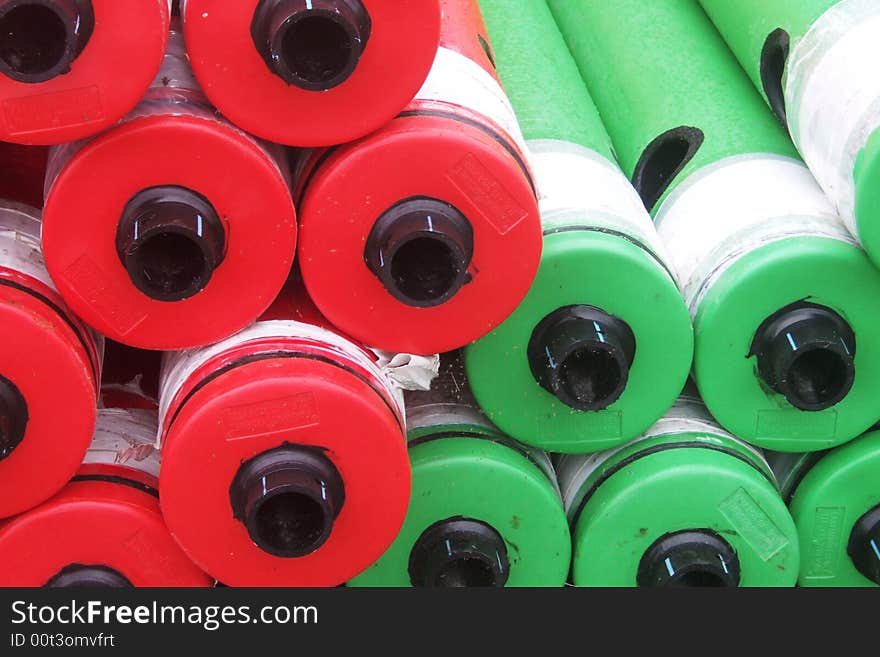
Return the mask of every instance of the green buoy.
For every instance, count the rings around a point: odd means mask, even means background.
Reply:
[[[547,454],[508,439],[481,414],[469,391],[461,358],[454,354],[443,355],[440,377],[434,381],[431,392],[406,393],[413,486],[410,508],[400,534],[383,556],[370,568],[350,582],[348,586],[415,587],[555,587],[564,585],[570,566],[571,539],[552,464]]]
[[[584,453],[613,447],[643,432],[671,406],[688,376],[694,351],[690,318],[654,226],[639,197],[617,163],[604,125],[544,0],[480,0],[492,45],[495,64],[528,141],[531,165],[538,188],[544,233],[544,252],[536,280],[524,302],[501,326],[466,350],[467,371],[476,398],[493,422],[506,433],[530,445],[557,452]]]
[[[769,454],[768,460],[776,473],[784,496],[790,500],[790,509],[799,533],[802,558],[799,586],[859,587],[880,585],[880,431],[875,430],[829,452],[808,454]]]
[[[799,553],[796,528],[776,487],[775,476],[759,451],[727,433],[716,424],[694,393],[685,393],[663,419],[637,439],[621,447],[589,456],[563,456],[557,464],[559,480],[573,534],[573,583],[578,586],[705,587],[793,586],[797,580]]]

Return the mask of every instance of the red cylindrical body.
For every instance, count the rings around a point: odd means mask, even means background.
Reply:
[[[164,66],[144,101],[121,124],[90,141],[60,147],[51,154],[48,176],[43,243],[50,272],[64,298],[88,323],[112,339],[140,348],[159,350],[187,348],[215,342],[249,325],[269,306],[283,285],[291,267],[296,241],[295,215],[287,177],[286,154],[279,148],[257,141],[222,119],[204,100],[186,62],[181,34],[173,32]]]
[[[294,146],[323,146],[351,141],[379,128],[407,105],[424,81],[436,53],[440,21],[439,0],[235,0],[184,0],[182,7],[188,49],[192,65],[208,97],[232,122],[265,139]],[[295,73],[303,67],[306,80]]]
[[[514,114],[496,76],[486,47],[486,33],[476,1],[444,1],[440,51],[426,83],[407,109],[379,131],[346,146],[313,153],[303,158],[297,170],[295,192],[300,213],[300,265],[306,286],[322,313],[333,323],[365,343],[387,350],[424,354],[454,350],[486,334],[505,319],[521,301],[533,281],[540,258],[542,239],[536,196],[525,156],[525,145]]]
[[[0,586],[83,586],[86,582],[105,586],[168,587],[208,587],[214,581],[194,565],[173,540],[162,519],[158,498],[159,452],[154,446],[156,427],[156,411],[112,409],[100,411],[93,441],[76,476],[56,495],[36,508],[0,525],[0,559],[5,565],[0,571]]]
[[[5,338],[0,345],[0,517],[11,516],[39,504],[63,487],[79,466],[92,436],[100,377],[103,340],[94,334],[67,308],[55,289],[43,263],[39,242],[40,226],[39,213],[31,208],[4,202],[0,206],[0,324]]]
[[[405,442],[401,398],[368,350],[324,326],[323,321],[299,294],[288,289],[260,322],[213,347],[167,355],[163,367],[160,400],[161,439],[163,464],[160,487],[163,511],[171,531],[193,560],[217,579],[230,586],[334,586],[367,568],[390,544],[402,524],[409,501],[410,474]],[[243,498],[237,493],[254,465],[269,455],[300,460],[282,473],[262,471]],[[304,473],[324,492],[315,500],[300,476]],[[308,542],[296,532],[307,521],[317,520]],[[315,515],[308,518],[301,503],[311,500]]]
[[[136,106],[159,69],[167,41],[172,0],[0,0],[0,32],[5,37],[0,52],[0,141],[46,145],[63,143],[85,138],[108,128]]]

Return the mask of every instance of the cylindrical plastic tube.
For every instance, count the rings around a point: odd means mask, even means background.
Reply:
[[[0,199],[21,203],[36,208],[41,208],[43,204],[43,186],[46,172],[48,155],[48,147],[40,146],[29,146],[0,142],[0,195]]]
[[[667,261],[656,230],[639,197],[615,161],[609,137],[544,0],[481,0],[497,67],[528,142],[531,163],[538,189],[544,234],[544,249],[537,278],[525,300],[501,326],[466,349],[468,374],[477,399],[495,424],[520,441],[554,451],[581,453],[606,449],[646,431],[673,403],[687,379],[693,355],[693,338],[690,317]],[[543,84],[549,70],[555,77],[554,85]]]
[[[43,502],[66,484],[81,462],[93,433],[101,365],[102,339],[95,335],[67,309],[54,287],[44,265],[39,243],[40,226],[39,213],[26,206],[0,202],[0,314],[5,338],[0,349],[0,517],[12,516]]]
[[[550,2],[601,111],[623,164],[649,208],[654,208],[656,224],[681,283],[695,323],[694,376],[707,406],[726,429],[750,442],[779,451],[811,451],[841,444],[863,433],[876,418],[874,382],[880,374],[880,347],[878,343],[880,275],[846,230],[789,141],[695,0],[619,1],[612,3]]]
[[[167,41],[172,0],[0,0],[0,104],[0,140],[25,144],[58,144],[85,138],[111,126],[136,106],[159,69]]]
[[[786,123],[801,154],[852,233],[857,236],[875,262],[880,262],[880,85],[875,64],[880,58],[880,5],[873,0],[777,0],[768,3],[757,0],[700,0],[703,6],[777,115]]]
[[[444,0],[441,47],[426,84],[406,110],[380,130],[354,144],[306,155],[300,163],[296,183],[301,233],[299,261],[306,286],[321,311],[333,323],[364,343],[392,351],[427,354],[454,350],[488,333],[516,308],[534,279],[541,253],[541,233],[537,202],[525,156],[525,146],[511,106],[497,79],[489,55],[486,34],[476,0]]]
[[[780,482],[783,494],[790,503],[790,509],[799,533],[801,551],[800,586],[862,587],[880,585],[880,491],[877,484],[880,479],[880,432],[872,431],[857,439],[829,452],[798,455],[773,453],[767,457]]]
[[[289,274],[296,243],[295,214],[290,194],[286,158],[281,149],[258,142],[219,117],[201,95],[186,62],[181,33],[172,35],[165,63],[147,97],[124,122],[92,140],[54,149],[49,166],[43,240],[48,267],[65,300],[91,325],[114,340],[145,349],[167,350],[201,346],[224,338],[252,323],[272,302]]]
[[[172,538],[162,518],[158,499],[159,453],[154,446],[156,427],[156,411],[113,409],[100,411],[91,445],[79,470],[67,486],[44,504],[0,525],[0,558],[6,566],[0,570],[0,586],[35,587],[209,587],[214,582],[191,562]]]
[[[374,562],[395,538],[406,513],[411,484],[404,432],[402,402],[398,389],[370,351],[328,329],[303,297],[294,299],[289,289],[259,323],[211,347],[166,355],[160,389],[160,429],[163,463],[160,486],[163,511],[171,531],[190,556],[209,573],[228,586],[334,586],[352,578]]]
[[[616,449],[587,456],[563,456],[557,464],[559,480],[573,533],[574,549],[572,575],[575,586],[706,587],[794,586],[798,576],[799,552],[796,528],[776,487],[776,480],[761,453],[717,427],[698,398],[689,392],[682,396],[669,413],[638,439]]]
[[[326,146],[355,140],[383,126],[410,102],[426,78],[437,51],[440,27],[440,0],[235,0],[182,0],[182,12],[190,61],[209,99],[235,124],[265,139],[294,146]]]
[[[412,501],[402,529],[394,543],[374,565],[347,585],[352,586],[411,586],[431,588],[525,586],[563,586],[570,566],[571,541],[552,464],[546,453],[531,449],[510,439],[493,426],[480,411],[469,390],[459,354],[443,355],[443,367],[430,392],[412,392],[406,394],[406,404],[410,458],[413,472]]]

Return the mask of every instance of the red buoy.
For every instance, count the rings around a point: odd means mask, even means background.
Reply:
[[[170,0],[0,0],[0,34],[4,35],[0,48],[0,141],[44,145],[65,143],[96,134],[117,122],[138,103],[159,69],[166,46],[171,9]]]
[[[157,496],[159,453],[155,448],[156,416],[155,411],[114,409],[100,411],[93,440],[81,467],[69,484],[52,498],[31,511],[0,524],[0,586],[35,587],[208,587],[214,582],[193,564],[171,537],[163,521]]]
[[[220,118],[201,95],[186,62],[181,33],[172,33],[165,65],[142,103],[121,124],[88,142],[68,145],[53,151],[49,166],[43,242],[48,267],[63,297],[84,320],[110,338],[139,348],[161,350],[187,348],[218,341],[251,324],[270,304],[283,285],[290,270],[296,243],[295,213],[290,195],[285,156],[280,149],[257,141]]]
[[[324,146],[350,141],[378,129],[406,106],[424,82],[437,50],[440,27],[440,0],[216,0],[182,0],[182,11],[190,60],[208,98],[234,123],[264,139],[295,146]]]
[[[542,239],[536,195],[524,153],[526,149],[513,111],[494,71],[477,2],[443,2],[441,47],[427,81],[413,102],[385,127],[352,144],[308,154],[299,162],[295,195],[300,213],[300,266],[307,289],[328,320],[363,342],[386,350],[425,354],[454,350],[490,332],[516,308],[534,279],[541,253]]]
[[[64,486],[82,461],[93,432],[101,363],[102,340],[72,314],[56,291],[44,266],[39,243],[40,227],[39,212],[24,206],[5,202],[0,205],[0,320],[5,338],[0,345],[0,518],[17,514],[44,501]]]
[[[160,416],[163,465],[160,486],[163,511],[171,532],[195,562],[220,581],[231,586],[337,586],[369,566],[391,543],[402,525],[410,495],[410,473],[403,427],[402,399],[372,353],[330,329],[304,299],[292,299],[288,290],[260,322],[215,346],[165,356],[160,392]]]

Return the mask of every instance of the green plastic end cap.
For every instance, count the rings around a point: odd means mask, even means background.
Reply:
[[[805,475],[792,495],[790,509],[799,533],[803,563],[798,584],[805,587],[864,587],[877,585],[880,565],[880,555],[874,550],[880,550],[880,492],[876,483],[880,478],[880,431],[872,431],[826,454]]]
[[[476,399],[493,422],[508,435],[520,441],[556,453],[587,453],[615,447],[645,431],[672,406],[689,376],[693,352],[693,333],[690,314],[673,279],[646,250],[621,237],[590,230],[575,230],[546,235],[543,255],[535,282],[523,302],[505,322],[488,335],[465,348],[467,376]],[[620,319],[632,334],[636,347],[631,365],[626,369],[626,383],[618,398],[600,411],[580,411],[567,404],[536,380],[528,353],[537,326],[558,311],[577,305],[601,309],[607,316]]]
[[[425,530],[439,526],[452,519],[462,519],[480,523],[493,531],[480,531],[480,557],[473,563],[464,563],[465,573],[448,573],[444,583],[449,584],[453,578],[460,582],[472,579],[466,571],[476,571],[483,580],[500,581],[497,574],[507,567],[487,567],[485,556],[493,554],[506,555],[509,566],[505,587],[560,587],[564,585],[569,571],[572,545],[569,527],[558,491],[543,471],[523,454],[503,444],[480,438],[454,436],[435,439],[412,446],[410,452],[412,467],[412,496],[406,519],[396,539],[375,564],[349,582],[351,587],[413,587],[411,567],[416,543],[437,544]],[[503,539],[503,549],[493,540],[496,535]],[[439,558],[441,572],[448,559]],[[452,552],[469,552],[459,547]]]
[[[857,157],[854,171],[855,193],[855,217],[858,237],[871,259],[876,263],[880,263],[880,129],[877,129],[868,139],[865,146]]]
[[[576,586],[631,587],[652,580],[656,585],[686,583],[690,580],[730,584],[735,580],[733,565],[738,563],[740,587],[793,586],[797,580],[799,565],[798,533],[784,502],[772,483],[752,465],[725,453],[703,448],[675,448],[641,456],[613,473],[591,495],[573,526],[574,554],[571,578]],[[691,551],[683,568],[672,563],[672,574],[662,575],[666,556],[678,554],[662,541],[680,532],[699,533],[702,546],[697,550],[689,546],[699,543],[691,540],[681,549],[684,555]],[[727,561],[729,574],[709,569],[706,563],[713,549]],[[727,543],[706,540],[707,532]],[[683,434],[675,439],[682,442],[694,439]],[[653,580],[647,579],[646,571],[654,572]]]
[[[866,432],[877,419],[875,382],[880,374],[880,272],[858,246],[842,240],[805,235],[772,242],[745,255],[724,271],[705,293],[695,319],[694,377],[709,412],[731,433],[757,446],[783,452],[806,452],[834,448]],[[753,348],[758,330],[770,319],[799,301],[833,311],[851,330],[859,349],[852,362],[854,378],[848,392],[833,406],[820,411],[806,411],[795,406],[763,379]],[[811,361],[831,358],[843,371],[834,387],[839,393],[846,389],[850,365],[846,363],[842,344],[835,339],[849,333],[833,315],[828,314],[828,335],[837,353],[811,355],[805,350],[805,370],[827,375],[828,369]],[[786,331],[776,333],[776,343],[781,343],[780,362],[789,361],[789,373],[800,349],[785,351]]]

